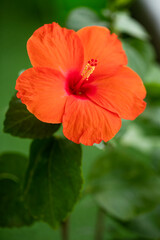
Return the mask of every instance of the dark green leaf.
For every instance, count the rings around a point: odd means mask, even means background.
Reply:
[[[64,220],[72,209],[79,197],[80,192],[82,184],[81,169],[81,150],[80,146],[65,139],[57,139],[52,138],[44,140],[36,140],[32,143],[30,153],[30,161],[26,177],[24,192],[24,196],[26,204],[33,216],[39,220],[42,220],[54,227],[59,223]]]
[[[10,103],[9,108],[6,114],[6,117],[4,123],[4,132],[9,133],[14,136],[16,136],[24,138],[43,138],[52,136],[53,133],[57,131],[60,125],[61,124],[51,124],[42,122],[37,119],[34,115],[29,112],[24,104],[22,104],[20,100],[15,96],[11,99]]]
[[[25,172],[28,162],[27,158],[23,155],[18,153],[14,153],[10,152],[12,153],[4,153],[1,155],[0,156],[0,174],[6,173],[16,175],[22,182],[24,177]]]
[[[146,155],[134,149],[122,146],[115,149],[109,149],[105,156],[97,160],[90,172],[90,177],[92,192],[98,204],[112,215],[120,219],[124,220],[128,220],[151,209],[159,203],[160,203],[160,178],[157,176],[149,162],[149,156]]]
[[[21,197],[23,180],[28,160],[22,155],[14,153],[5,153],[0,156],[0,217],[0,226],[5,227],[19,227],[25,225],[30,225],[33,221],[32,217],[30,216],[28,212],[25,208]]]

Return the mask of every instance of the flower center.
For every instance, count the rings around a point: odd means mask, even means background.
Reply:
[[[81,74],[80,73],[76,71],[72,71],[68,73],[66,84],[66,90],[70,96],[70,94],[74,95],[79,98],[86,98],[87,94],[87,93],[94,94],[96,89],[95,90],[95,86],[91,85],[92,80],[91,75],[95,69],[95,68],[97,65],[97,59],[91,59],[86,65]]]
[[[97,65],[97,59],[93,59],[89,60],[83,71],[81,75],[82,75],[82,79],[85,80],[89,81],[88,80],[88,79],[95,69],[95,68]]]

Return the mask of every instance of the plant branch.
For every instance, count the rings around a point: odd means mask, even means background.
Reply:
[[[95,228],[95,240],[103,240],[103,238],[105,227],[105,222],[104,224],[105,216],[104,212],[100,207],[98,210],[97,216],[97,220]]]
[[[61,227],[61,234],[62,240],[69,240],[69,220],[67,219],[66,221],[62,222]]]

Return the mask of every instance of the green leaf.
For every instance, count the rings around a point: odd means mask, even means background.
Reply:
[[[148,104],[148,106],[142,116],[137,119],[136,119],[135,123],[139,124],[141,128],[145,135],[152,136],[157,136],[157,138],[160,134],[160,106],[152,106]]]
[[[23,138],[43,138],[52,136],[53,133],[57,131],[60,125],[61,124],[51,124],[42,122],[35,117],[34,115],[29,112],[24,104],[15,96],[11,99],[4,123],[4,132],[9,133],[14,136],[17,136]]]
[[[126,53],[128,60],[128,66],[131,68],[141,76],[142,79],[144,75],[146,70],[146,65],[144,60],[140,53],[132,46],[129,43],[129,42],[123,40],[123,47]]]
[[[152,98],[156,98],[159,99],[160,91],[160,65],[159,65],[155,63],[151,65],[148,69],[144,78],[144,82],[147,90],[147,94]]]
[[[134,1],[136,0],[113,0],[115,1],[111,0],[108,0],[107,8],[112,10],[114,12],[118,10],[116,9],[122,9],[127,8],[129,4],[130,4]]]
[[[152,159],[152,163],[155,170],[160,177],[160,148],[155,148],[153,152],[152,153],[152,157],[151,155]]]
[[[132,230],[133,231],[137,234],[138,234],[140,238],[138,239],[151,239],[151,240],[155,239],[159,239],[160,237],[160,222],[159,218],[160,214],[160,206],[159,206],[152,211],[148,213],[142,215],[136,218],[128,224],[128,229]]]
[[[150,210],[157,205],[160,201],[160,178],[157,176],[149,162],[150,161],[150,157],[134,149],[122,146],[115,149],[110,149],[106,152],[105,156],[97,160],[90,172],[90,176],[89,176],[92,192],[98,205],[103,208],[112,215],[122,220],[128,220],[133,218],[138,215]]]
[[[149,67],[151,63],[152,63],[156,60],[156,56],[155,51],[153,45],[148,41],[144,41],[139,39],[135,39],[131,38],[133,39],[128,39],[128,41],[127,41],[130,45],[131,46],[139,53],[145,62],[147,66],[147,68]]]
[[[114,14],[116,15],[115,16],[113,24],[114,31],[118,32],[119,33],[124,33],[136,38],[143,40],[145,40],[149,37],[144,27],[137,21],[130,16],[129,13],[125,12],[118,12]]]
[[[89,8],[85,7],[78,7],[80,8],[73,9],[68,16],[67,19],[66,23],[67,27],[75,30],[79,30],[81,28],[88,26],[98,25],[99,26],[107,26],[107,25],[106,21],[102,21],[97,14],[97,13]]]
[[[147,42],[146,42],[136,39],[132,40],[124,40],[122,41],[123,45],[123,47],[127,55],[128,61],[128,66],[130,67],[140,75],[142,79],[145,79],[146,73],[150,67],[153,63],[155,58],[155,53],[153,47]]]
[[[25,208],[21,197],[23,180],[28,160],[22,155],[14,153],[5,153],[1,155],[0,156],[0,217],[0,226],[3,227],[19,227],[24,225],[28,225],[32,224],[33,220],[33,219]]]
[[[116,0],[114,1],[116,6],[119,7],[125,6],[129,4],[135,0]],[[111,2],[113,2],[112,0]]]
[[[112,217],[107,214],[106,215],[106,235],[108,238],[106,239],[115,240],[141,240],[138,238],[138,234],[135,233],[126,226],[125,226],[126,224],[124,222],[120,221],[119,220]],[[108,231],[109,228],[109,233]],[[110,235],[110,239],[109,237]]]
[[[81,150],[80,145],[78,145],[65,139],[59,139],[49,138],[51,139],[36,140],[32,143],[30,153],[30,161],[26,176],[24,191],[24,196],[27,207],[28,206],[29,210],[36,219],[44,221],[51,225],[52,227],[56,227],[60,222],[64,220],[72,209],[79,197],[82,185],[81,166]]]
[[[126,131],[127,132],[130,125],[131,124],[130,121],[123,119],[122,120],[122,124],[121,128],[117,134],[115,135],[114,139],[111,140],[111,142],[119,141],[124,135],[125,133],[126,135]]]

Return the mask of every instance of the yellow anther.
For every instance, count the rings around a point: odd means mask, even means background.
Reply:
[[[82,79],[84,80],[88,80],[88,79],[95,69],[95,65],[92,64],[92,65],[89,63],[88,62],[84,69],[81,75],[82,75]]]

